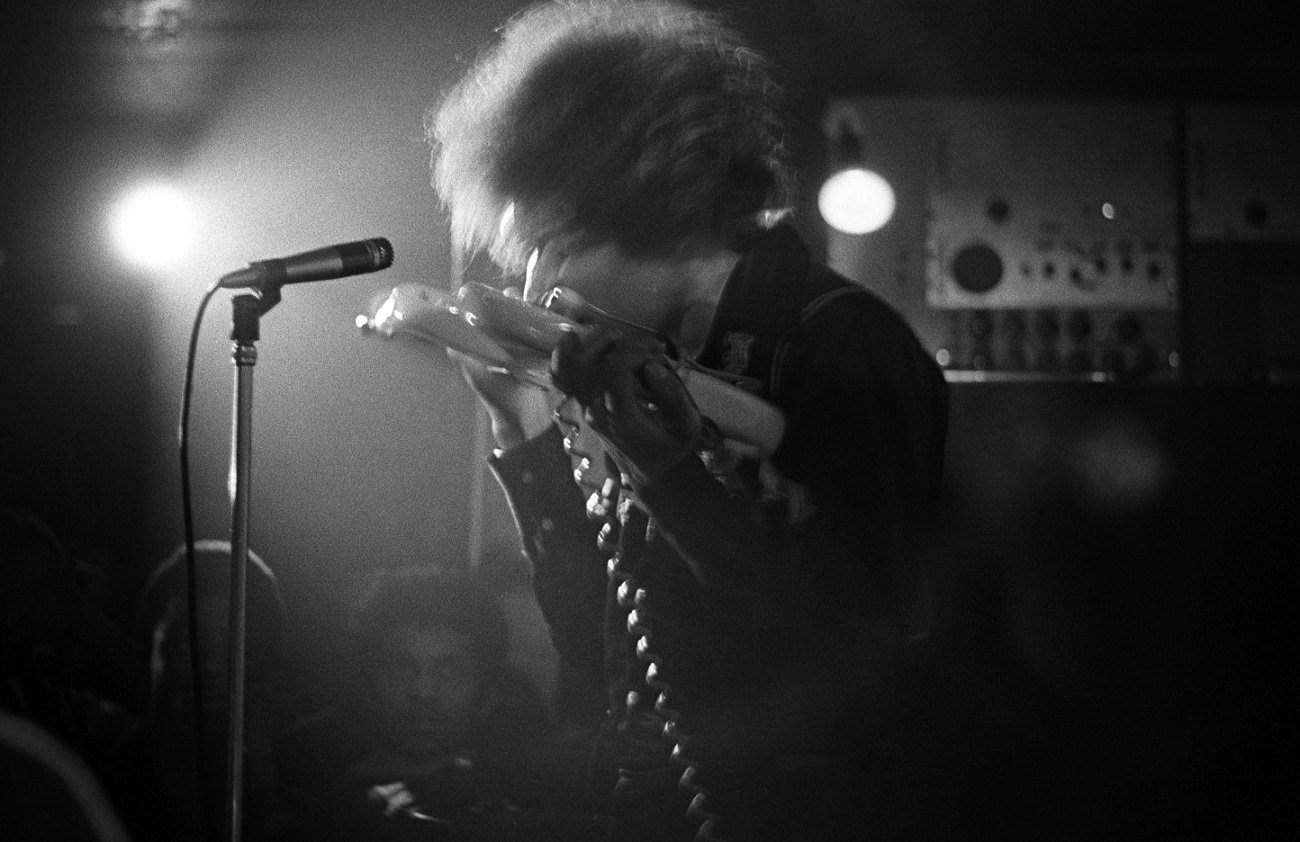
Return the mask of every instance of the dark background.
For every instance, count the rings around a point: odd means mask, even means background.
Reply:
[[[252,543],[279,573],[290,604],[316,620],[344,604],[365,572],[383,564],[472,559],[514,570],[509,524],[479,466],[481,429],[471,396],[446,364],[427,350],[360,339],[351,318],[396,281],[450,284],[454,273],[443,218],[428,183],[421,114],[518,2],[462,2],[75,2],[64,0],[0,12],[4,176],[0,193],[0,494],[43,515],[77,555],[104,570],[109,608],[127,622],[142,577],[182,537],[175,433],[186,338],[201,292],[214,277],[253,260],[362,237],[389,236],[398,258],[390,273],[292,289],[264,323],[257,377]],[[1201,827],[1271,831],[1295,818],[1277,788],[1295,762],[1295,668],[1288,620],[1294,601],[1297,400],[1293,384],[1257,384],[1232,356],[1256,337],[1259,310],[1245,279],[1262,260],[1274,285],[1300,284],[1296,243],[1205,247],[1188,253],[1186,357],[1202,365],[1179,384],[955,384],[948,493],[949,533],[937,537],[945,621],[994,625],[1042,679],[1070,698],[1103,710],[1173,758],[1193,758],[1196,775],[1174,775],[1203,811]],[[825,239],[811,199],[826,167],[818,120],[832,96],[1013,97],[1295,104],[1300,51],[1281,4],[880,0],[703,3],[725,10],[784,71],[800,182],[796,222],[814,246]],[[192,258],[163,274],[132,269],[114,256],[103,233],[105,211],[120,187],[143,175],[175,177],[207,208]],[[225,536],[231,378],[226,301],[217,296],[200,344],[192,449],[199,536]],[[1123,506],[1124,477],[1090,483],[1088,455],[1099,449],[1155,464],[1153,492]],[[534,622],[522,597],[507,587],[519,623]],[[329,629],[310,658],[328,661]]]

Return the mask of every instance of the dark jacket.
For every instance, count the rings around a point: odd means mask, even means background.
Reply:
[[[611,765],[649,769],[676,741],[680,753],[709,767],[763,771],[861,762],[871,739],[871,711],[888,697],[893,661],[912,628],[921,579],[911,540],[939,494],[948,396],[942,375],[901,318],[871,292],[812,262],[792,228],[781,226],[761,236],[742,257],[724,291],[699,364],[755,392],[784,411],[787,433],[771,458],[731,460],[716,452],[678,465],[639,493],[618,533],[617,554],[596,546],[601,523],[589,519],[557,429],[493,459],[533,565],[535,590],[559,653],[571,666],[605,682],[611,719]],[[677,726],[666,742],[656,735],[667,719]]]

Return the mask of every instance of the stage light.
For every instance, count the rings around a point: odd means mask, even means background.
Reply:
[[[895,193],[887,179],[867,166],[872,160],[865,141],[869,134],[868,129],[851,110],[836,110],[826,116],[823,127],[828,143],[830,175],[822,185],[818,194],[818,208],[823,219],[831,228],[848,235],[862,235],[878,230],[892,218],[896,205]]]
[[[858,235],[873,232],[887,223],[894,213],[896,201],[894,192],[888,181],[878,174],[861,167],[851,167],[837,172],[828,178],[819,191],[818,206],[823,219],[833,228],[845,234]]]
[[[111,223],[114,242],[125,257],[136,264],[149,268],[164,268],[175,264],[187,254],[194,237],[194,216],[189,201],[179,190],[166,184],[154,183],[137,187],[124,196],[113,209]]]

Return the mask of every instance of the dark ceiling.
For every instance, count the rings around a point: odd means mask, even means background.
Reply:
[[[25,107],[30,119],[45,127],[79,127],[93,131],[133,126],[137,131],[182,133],[223,107],[240,66],[254,52],[272,43],[277,31],[287,23],[292,3],[237,0],[58,0],[48,4],[33,4],[5,16],[7,97]]]
[[[803,103],[833,93],[876,93],[918,95],[1043,95],[1187,98],[1277,99],[1293,96],[1300,76],[1296,29],[1284,25],[1260,3],[1224,2],[1181,3],[1114,0],[981,0],[710,0],[700,5],[725,9],[758,44],[777,59]],[[80,126],[131,126],[135,129],[184,135],[223,107],[247,58],[274,45],[278,34],[311,22],[319,8],[346,0],[60,0],[33,4],[5,16],[5,87],[11,104],[25,105],[30,119]],[[430,14],[440,14],[456,2],[429,1]],[[483,38],[495,22],[485,14]],[[382,15],[385,2],[365,4]],[[461,11],[476,4],[463,0]]]

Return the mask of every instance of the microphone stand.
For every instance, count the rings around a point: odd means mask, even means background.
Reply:
[[[232,458],[234,477],[232,496],[229,670],[227,779],[226,783],[228,838],[233,842],[241,840],[243,818],[246,675],[246,624],[249,504],[251,457],[253,370],[257,360],[256,342],[260,337],[260,317],[280,302],[280,284],[271,281],[260,285],[258,295],[248,294],[236,296],[232,301],[232,356],[236,371],[232,433]]]
[[[281,259],[254,262],[249,268],[224,275],[217,284],[224,288],[252,288],[255,292],[234,297],[232,321],[233,361],[236,367],[232,452],[233,484],[232,490],[231,567],[228,722],[229,726],[225,816],[230,841],[239,842],[242,830],[245,733],[246,627],[249,501],[251,466],[252,371],[258,357],[255,343],[259,338],[260,318],[280,302],[283,283],[342,277],[387,268],[392,262],[392,246],[384,237],[337,245]]]

